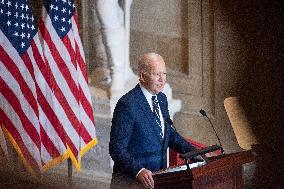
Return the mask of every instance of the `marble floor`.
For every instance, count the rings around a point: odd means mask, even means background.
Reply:
[[[22,172],[18,171],[16,173],[1,169],[0,176],[1,174],[0,181],[0,189],[45,189],[104,189],[108,189],[110,185],[111,174],[107,174],[102,172],[95,172],[83,173],[73,172],[71,181],[69,176],[67,176],[67,172],[62,172],[62,169],[58,168],[51,171],[49,171],[43,174],[42,178],[34,178],[29,176],[26,172]],[[255,167],[254,163],[249,163],[244,166],[244,188],[249,189],[253,188],[252,186],[253,178]]]

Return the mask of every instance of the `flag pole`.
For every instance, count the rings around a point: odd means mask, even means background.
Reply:
[[[71,158],[68,158],[67,163],[68,161],[68,184],[70,184],[71,186],[72,180],[72,165]]]

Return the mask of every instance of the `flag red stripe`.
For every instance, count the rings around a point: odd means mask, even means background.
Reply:
[[[39,103],[43,110],[46,114],[47,117],[55,130],[65,145],[68,144],[68,145],[74,154],[75,155],[79,154],[77,149],[70,138],[69,137],[65,131],[63,127],[58,118],[52,109],[49,104],[46,100],[40,90],[38,94],[39,98]]]
[[[0,107],[0,112],[2,121],[5,127],[9,132],[12,136],[15,141],[16,141],[19,148],[20,148],[21,152],[23,155],[25,159],[33,169],[34,170],[39,171],[39,167],[34,158],[29,152],[29,151],[26,147],[20,135],[11,121]]]
[[[50,78],[52,80],[54,93],[57,98],[64,109],[68,117],[68,118],[79,135],[83,134],[82,135],[83,140],[87,143],[92,140],[91,136],[90,135],[87,131],[85,127],[80,127],[80,123],[76,116],[70,107],[64,95],[56,83],[54,76],[53,77],[50,73]],[[66,68],[64,69],[61,68],[62,71],[61,72],[68,83],[70,89],[74,96],[77,100],[78,103],[79,101],[79,93],[78,88],[75,84],[74,80],[71,78],[70,73],[64,62],[61,57],[56,48],[45,26],[44,26],[42,21],[41,20],[40,28],[41,32],[45,34],[44,38],[49,47],[54,58],[54,59],[58,65],[59,68],[64,66]],[[64,76],[65,75],[66,75],[64,70],[66,70],[66,74],[68,71],[68,77]],[[45,62],[48,63],[48,59],[45,59]],[[41,31],[44,30],[44,32]],[[73,94],[76,93],[76,95]],[[51,71],[49,72],[52,73]]]
[[[35,82],[36,82],[35,80],[35,76],[33,66],[29,56],[28,53],[26,53],[22,54],[22,57],[21,57],[26,66],[29,71],[29,72],[31,75],[34,81]]]
[[[81,95],[80,96],[80,101],[83,107],[83,108],[93,123],[94,123],[94,119],[92,107],[90,103],[87,99],[79,83],[79,90]],[[80,52],[77,42],[75,42],[76,46],[76,58],[78,61],[79,66],[82,74],[83,74],[86,83],[87,81],[87,76],[86,67],[81,55]]]
[[[87,73],[86,69],[86,65],[80,53],[79,47],[77,43],[78,42],[74,42],[76,43],[76,53],[77,51],[76,56],[76,58],[79,65],[81,71],[84,77],[86,83],[88,83]]]
[[[5,82],[0,76],[0,81],[3,91],[2,89],[2,94],[13,108],[19,117],[22,123],[23,127],[28,135],[30,136],[32,140],[36,145],[39,150],[40,148],[40,138],[38,133],[34,126],[27,117],[23,111],[22,107],[18,98],[17,97]]]
[[[72,63],[75,68],[76,69],[77,69],[76,58],[75,53],[71,44],[70,38],[69,38],[67,34],[63,39],[62,37],[62,42],[63,42],[66,48],[66,49],[69,53],[71,60]]]
[[[67,117],[77,132],[79,131],[79,124],[80,124],[72,110],[67,101],[64,95],[61,91],[57,84],[50,68],[48,65],[44,65],[44,63],[39,61],[38,60],[37,64],[41,72],[49,86],[53,91],[56,97],[63,108],[65,110]],[[39,56],[38,52],[35,51],[34,54],[35,58]],[[47,62],[49,61],[45,60],[47,64]]]
[[[60,156],[60,153],[59,152],[52,141],[43,128],[41,124],[40,127],[41,127],[40,131],[42,143],[45,147],[48,152],[53,159]]]
[[[43,65],[43,62],[37,61],[38,66],[42,73],[42,74],[44,77],[50,88],[54,90],[53,91],[56,97],[63,108],[65,110],[67,117],[78,134],[82,133],[84,134],[84,138],[83,139],[86,143],[90,141],[91,141],[91,137],[89,133],[87,131],[85,127],[84,128],[80,128],[80,123],[76,116],[72,110],[64,95],[57,84],[50,68],[48,65]],[[35,58],[39,56],[40,56],[38,52],[34,51],[34,54]],[[49,63],[47,62],[49,61],[45,60],[46,63]]]
[[[87,131],[85,127],[80,127],[80,122],[73,111],[72,110],[69,104],[61,90],[57,84],[53,75],[51,74],[50,73],[49,77],[53,82],[53,90],[56,97],[66,113],[67,116],[72,125],[79,135],[85,136],[83,137],[82,137],[85,142],[86,143],[87,143],[92,140],[90,135]],[[46,62],[48,62],[47,59]],[[79,91],[78,94],[79,96]]]
[[[90,103],[86,97],[80,85],[79,84],[79,88],[81,92],[80,94],[82,94],[80,99],[81,105],[82,103],[83,108],[93,123],[94,123],[94,120],[93,111],[92,107]],[[87,82],[87,75],[86,66],[82,57],[80,53],[79,47],[76,41],[75,40],[76,46],[76,55],[77,61],[79,65],[81,72],[83,74],[86,84]]]
[[[52,158],[56,158],[56,157],[60,156],[60,154],[59,152],[52,141],[43,128],[41,124],[40,125],[40,131],[41,141],[42,143],[45,147],[48,153],[49,153]],[[37,62],[41,61],[41,64],[44,64],[43,60],[39,53],[38,49],[34,41],[33,41],[31,45],[34,57],[36,61]],[[36,87],[37,94],[41,93],[41,91],[40,87],[39,87],[37,82],[35,83]],[[41,97],[42,98],[46,98],[42,95]],[[47,114],[47,112],[44,113]],[[36,54],[36,58],[35,56]]]
[[[36,115],[38,116],[37,102],[32,92],[27,84],[18,68],[13,61],[6,52],[1,45],[0,50],[0,54],[1,54],[0,58],[2,62],[3,62],[5,66],[17,81],[19,85],[24,96],[30,105]]]
[[[80,33],[80,28],[77,26],[79,25],[78,22],[79,24],[77,16],[77,11],[74,11],[73,16],[74,20],[76,24],[76,26],[75,27],[77,28],[79,35]]]
[[[66,148],[67,144],[78,161],[80,150],[95,137],[94,118],[91,99],[89,93],[87,73],[81,41],[79,36],[78,21],[76,16],[73,11],[71,30],[69,26],[66,32],[70,32],[65,37],[61,38],[55,30],[58,25],[52,25],[51,20],[43,5],[43,16],[38,25],[38,29],[41,35],[36,34],[31,41],[26,42],[23,37],[20,42],[28,47],[22,55],[21,48],[15,50],[12,44],[15,38],[5,37],[6,33],[0,33],[4,43],[0,46],[0,60],[4,70],[0,70],[0,91],[1,101],[7,103],[0,106],[0,123],[3,123],[15,141],[19,149],[17,149],[24,157],[30,168],[36,171],[40,171],[43,161],[45,163],[66,153]],[[56,3],[53,5],[61,10],[62,4]],[[10,32],[18,28],[11,28]],[[51,16],[56,12],[50,12]],[[70,8],[69,12],[75,10]],[[50,1],[45,3],[50,5]]]
[[[94,119],[93,110],[91,105],[86,97],[83,92],[80,86],[80,90],[83,95],[81,95],[81,97],[80,101],[82,105],[83,108],[92,122],[94,123]]]
[[[53,158],[58,157],[60,154],[50,137],[48,136],[47,135],[40,122],[40,127],[41,127],[40,131],[41,139],[42,144],[44,145],[47,151],[50,155]],[[45,70],[44,73],[48,73],[45,71],[47,70],[45,66],[43,66],[44,64],[44,62],[34,41],[33,41],[31,45],[31,46],[35,60],[38,65],[42,65],[42,70]],[[46,99],[37,83],[36,84],[36,88],[38,96],[38,98],[44,98],[46,102]],[[50,112],[44,112],[47,117],[49,113]],[[48,117],[50,117],[54,116],[54,112],[51,116]],[[39,94],[41,94],[41,97],[39,97]]]
[[[54,60],[58,66],[59,69],[66,81],[70,89],[78,103],[79,96],[78,98],[78,88],[76,84],[73,79],[69,70],[57,49],[48,31],[42,21],[40,21],[40,29],[41,33],[44,33],[43,37],[47,44],[48,44],[51,54],[52,55]]]
[[[69,137],[65,132],[63,127],[57,117],[52,108],[47,101],[42,92],[39,88],[38,90],[38,100],[42,108],[49,120],[52,124],[55,130],[59,136],[62,140],[64,144],[68,143],[69,146],[73,153],[78,153],[76,148]],[[40,70],[46,81],[50,87],[50,89],[53,84],[52,85],[52,81],[56,84],[53,77],[52,73],[49,73],[49,71],[51,72],[48,66],[42,61],[39,60],[42,60],[38,50],[35,45],[36,44],[32,44],[33,51],[35,59],[38,59],[37,64]]]

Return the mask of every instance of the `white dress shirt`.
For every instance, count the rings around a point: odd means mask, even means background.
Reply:
[[[152,96],[155,96],[152,94],[145,88],[140,84],[139,84],[142,91],[147,100],[147,101],[151,108],[152,112],[153,112]],[[159,106],[159,115],[161,123],[163,138],[164,136],[164,119],[161,111],[160,104]]]

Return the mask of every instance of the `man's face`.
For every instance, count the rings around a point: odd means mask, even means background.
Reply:
[[[156,94],[162,91],[165,85],[166,81],[166,71],[165,62],[162,60],[158,60],[160,61],[153,61],[149,63],[148,71],[147,72],[142,74],[141,80],[140,80],[142,85],[150,92],[153,94]]]

